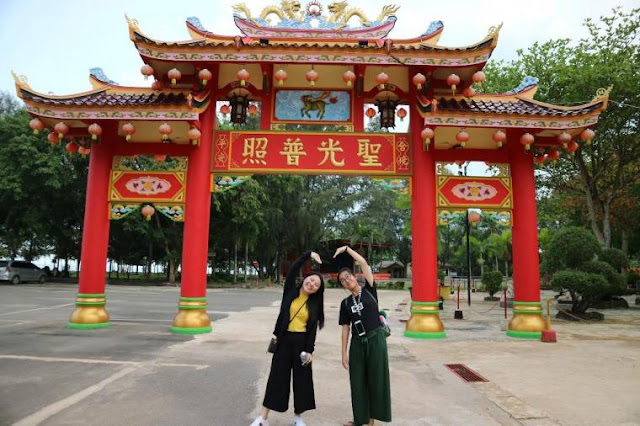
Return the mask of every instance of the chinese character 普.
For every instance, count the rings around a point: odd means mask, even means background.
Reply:
[[[299,166],[299,157],[302,155],[306,156],[308,154],[304,151],[304,147],[299,138],[292,141],[291,138],[287,138],[284,144],[284,150],[279,152],[280,155],[287,155],[287,165],[292,166]]]

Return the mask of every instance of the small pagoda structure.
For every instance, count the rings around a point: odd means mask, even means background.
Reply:
[[[90,156],[77,305],[68,326],[89,329],[109,326],[105,290],[105,270],[110,222],[139,209],[146,215],[158,212],[184,223],[181,295],[171,331],[182,333],[203,333],[211,331],[205,295],[211,192],[221,184],[233,183],[237,177],[260,173],[345,174],[408,180],[411,196],[413,285],[411,311],[404,335],[414,338],[431,339],[446,337],[438,308],[437,253],[437,224],[468,208],[481,208],[512,227],[514,302],[508,336],[539,339],[544,326],[540,297],[534,164],[572,153],[591,140],[600,113],[607,107],[608,91],[600,90],[588,104],[569,107],[546,104],[534,99],[538,80],[527,76],[519,86],[504,94],[476,94],[474,87],[486,79],[482,70],[497,45],[500,27],[493,27],[474,44],[460,48],[439,45],[443,22],[433,22],[414,38],[398,39],[388,37],[396,22],[397,6],[387,6],[374,18],[342,1],[325,6],[314,0],[303,7],[297,1],[283,0],[280,5],[268,6],[255,15],[242,3],[232,7],[239,34],[227,36],[208,31],[196,17],[186,19],[189,40],[173,42],[155,39],[144,33],[136,20],[127,18],[130,38],[143,63],[141,72],[150,79],[149,87],[125,87],[109,79],[97,68],[90,71],[91,91],[58,97],[31,89],[24,77],[15,76],[17,93],[32,116],[33,130],[50,129],[49,141]],[[483,161],[501,165],[506,172],[498,177],[447,176],[439,172],[444,163]],[[123,158],[138,155],[179,158],[181,167],[170,171],[138,172],[125,168]],[[396,119],[410,118],[409,133],[365,133],[365,117],[379,116],[383,128],[394,128]],[[341,126],[337,132],[296,132],[296,124]],[[248,115],[260,113],[260,131],[248,131],[241,128]],[[218,118],[224,114],[237,127],[231,131],[218,129]]]

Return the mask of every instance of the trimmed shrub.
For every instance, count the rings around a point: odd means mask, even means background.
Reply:
[[[623,293],[625,289],[624,277],[619,273],[608,263],[599,260],[596,260],[584,263],[580,269],[585,272],[599,274],[605,278],[607,284],[604,288],[600,289],[600,298],[609,298],[612,296],[619,295]]]
[[[601,248],[595,236],[589,231],[583,228],[575,227],[567,227],[562,229],[554,236],[549,248],[546,258],[548,264],[545,269],[549,272],[553,272],[564,269],[578,269],[583,263],[594,259],[595,256],[600,254]]]
[[[571,296],[572,302],[572,312],[577,313],[583,313],[596,301],[601,297],[602,290],[608,288],[608,283],[604,276],[600,274],[574,270],[563,270],[555,273],[551,280],[551,285],[554,290],[559,291],[567,290]]]
[[[629,267],[629,261],[628,257],[622,250],[614,248],[608,248],[603,250],[601,254],[598,256],[599,260],[607,263],[613,267],[616,271],[621,272],[625,268]]]
[[[640,281],[640,276],[636,271],[632,270],[627,273],[626,278],[626,282],[629,287],[635,288],[636,283]]]
[[[481,280],[485,290],[489,295],[491,297],[502,288],[503,274],[499,271],[491,271],[483,273]]]

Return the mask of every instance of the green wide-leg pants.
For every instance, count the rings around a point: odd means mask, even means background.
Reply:
[[[349,352],[349,367],[353,415],[355,425],[367,424],[371,418],[386,422],[391,422],[390,380],[389,373],[388,353],[386,340],[381,327],[368,333],[362,338],[352,337]]]

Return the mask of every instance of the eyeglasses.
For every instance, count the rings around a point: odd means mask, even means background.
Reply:
[[[346,273],[342,275],[342,276],[339,280],[340,283],[343,284],[347,282],[350,277],[352,277],[352,274],[348,273]]]

